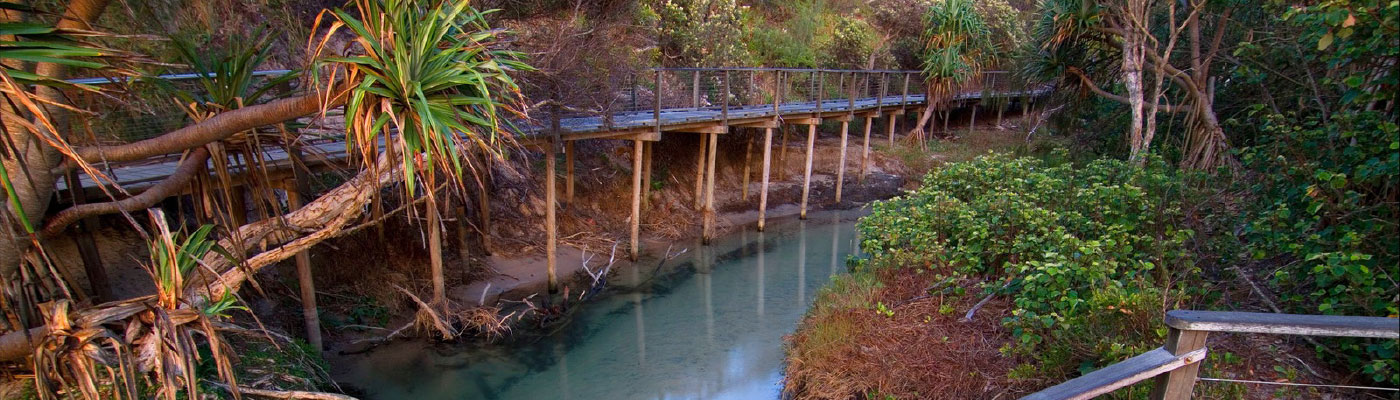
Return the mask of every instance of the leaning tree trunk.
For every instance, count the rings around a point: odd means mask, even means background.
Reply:
[[[33,134],[26,126],[31,115],[13,114],[13,107],[2,113],[6,139],[14,145],[16,154],[0,155],[13,187],[14,195],[23,209],[22,213],[7,201],[5,205],[10,216],[25,218],[30,224],[37,226],[45,214],[58,177],[52,170],[63,160],[55,149]],[[8,226],[0,227],[0,277],[11,280],[20,266],[22,257],[33,245],[33,241],[15,221],[0,221]],[[108,0],[72,0],[56,27],[71,29],[90,29],[90,22],[96,20],[108,4]],[[62,65],[51,63],[36,63],[32,71],[41,76],[63,79],[66,71]],[[40,86],[32,93],[41,100],[63,104],[62,94],[55,89]],[[56,129],[65,129],[66,113],[59,107],[47,107]],[[17,13],[7,11],[1,19],[7,21],[17,19]],[[18,103],[9,95],[5,95],[7,108]],[[63,138],[65,132],[54,132],[55,137]]]

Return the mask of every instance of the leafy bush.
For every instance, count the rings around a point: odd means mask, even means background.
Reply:
[[[1396,229],[1400,213],[1396,200],[1400,195],[1400,134],[1396,124],[1375,113],[1338,113],[1329,121],[1292,122],[1280,116],[1264,117],[1262,144],[1242,151],[1243,164],[1260,174],[1252,190],[1258,198],[1249,210],[1242,232],[1248,252],[1256,260],[1270,260],[1282,265],[1271,279],[1280,291],[1282,303],[1293,312],[1349,315],[1394,316],[1400,313],[1395,302],[1400,293],[1395,280],[1400,274],[1400,229]],[[1396,341],[1340,340],[1340,351],[1350,368],[1369,374],[1373,379],[1400,386],[1400,361],[1396,360]]]
[[[1038,159],[990,155],[969,162],[953,163],[926,176],[919,191],[875,205],[872,214],[859,222],[863,248],[873,260],[896,259],[905,267],[927,268],[938,273],[980,279],[987,290],[1012,297],[1012,315],[1002,322],[1013,334],[1016,346],[1005,350],[1034,357],[1048,375],[1067,375],[1078,369],[1121,360],[1158,345],[1164,332],[1159,322],[1166,299],[1181,296],[1180,290],[1167,289],[1171,276],[1195,270],[1191,255],[1178,249],[1193,232],[1172,225],[1180,213],[1179,199],[1180,181],[1160,159],[1140,168],[1118,160],[1099,160],[1080,166],[1067,163],[1052,165]]]

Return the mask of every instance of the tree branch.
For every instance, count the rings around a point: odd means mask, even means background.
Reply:
[[[1116,101],[1128,105],[1129,101],[1126,97],[1108,92],[1096,86],[1092,80],[1077,69],[1069,69],[1069,72],[1079,78],[1083,84],[1100,97]],[[1157,103],[1157,107],[1161,111],[1172,113],[1187,111],[1187,108],[1181,106]]]
[[[177,153],[192,148],[226,138],[236,133],[313,114],[323,110],[343,104],[346,98],[347,90],[336,90],[334,96],[327,98],[318,94],[311,94],[275,100],[265,103],[240,108],[221,113],[199,123],[178,129],[160,136],[127,144],[111,146],[85,146],[74,149],[80,158],[87,162],[114,162],[139,160],[154,156]],[[64,164],[71,165],[72,159]]]
[[[98,203],[78,204],[63,210],[51,217],[40,232],[40,237],[52,237],[62,232],[68,225],[87,217],[120,212],[136,211],[150,207],[160,201],[181,191],[198,172],[202,171],[210,157],[209,151],[204,146],[199,146],[188,154],[173,173],[155,185],[136,195],[120,200]],[[74,181],[69,191],[82,191],[81,185]]]

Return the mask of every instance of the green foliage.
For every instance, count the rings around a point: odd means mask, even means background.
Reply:
[[[366,52],[362,55],[328,58],[322,61],[344,68],[347,81],[354,85],[345,107],[347,122],[347,144],[357,151],[367,163],[373,163],[379,151],[376,144],[382,137],[389,146],[389,157],[400,157],[407,194],[413,197],[418,177],[431,186],[436,183],[433,170],[449,171],[452,180],[464,176],[464,153],[477,151],[492,159],[502,159],[511,138],[501,127],[505,122],[499,117],[511,108],[503,101],[519,94],[518,88],[507,72],[532,69],[520,61],[521,53],[499,49],[498,41],[503,32],[491,29],[486,22],[484,14],[470,7],[467,2],[426,2],[410,0],[361,0],[356,3],[360,18],[340,9],[333,12],[336,21],[332,28],[346,27],[355,35],[357,44]],[[325,36],[326,40],[335,35],[337,29],[330,29]]]
[[[946,0],[935,3],[928,11],[924,35],[925,49],[923,60],[923,71],[931,79],[949,79],[955,82],[960,82],[980,72],[983,64],[995,50],[994,45],[991,41],[991,31],[985,19],[975,8],[972,0]]]
[[[1273,276],[1273,283],[1281,289],[1283,303],[1294,312],[1348,315],[1395,316],[1400,313],[1395,302],[1400,290],[1395,283],[1400,273],[1400,231],[1396,225],[1400,212],[1395,202],[1400,189],[1395,186],[1400,177],[1400,127],[1375,112],[1339,114],[1326,123],[1314,119],[1298,123],[1279,116],[1263,116],[1264,142],[1241,153],[1244,164],[1260,174],[1251,190],[1258,198],[1249,209],[1242,233],[1249,255],[1258,260],[1273,260],[1284,265]],[[1396,341],[1343,340],[1338,342],[1349,366],[1378,380],[1400,385],[1400,361],[1396,360]]]
[[[662,65],[677,65],[691,67],[712,67],[748,65],[751,60],[749,50],[743,43],[745,14],[748,7],[738,5],[737,0],[664,0],[654,13],[659,20],[658,35],[664,55]],[[651,14],[649,8],[643,15]]]
[[[822,52],[826,60],[823,66],[844,69],[861,69],[866,67],[867,63],[875,49],[876,33],[870,25],[862,20],[846,16],[837,20],[833,36],[823,47]]]
[[[1314,43],[1318,53],[1306,53],[1305,57],[1315,57],[1329,68],[1342,74],[1329,74],[1321,80],[1320,85],[1341,88],[1340,104],[1361,103],[1395,100],[1395,89],[1400,83],[1400,75],[1393,62],[1400,54],[1396,39],[1400,32],[1400,2],[1389,0],[1342,0],[1324,2],[1289,9],[1282,17],[1304,30],[1298,39],[1305,43]]]
[[[1175,194],[1181,190],[1181,180],[1162,161],[1154,160],[1141,169],[1117,160],[1098,160],[1084,165],[1050,164],[1038,159],[989,155],[969,162],[953,163],[926,176],[919,191],[876,205],[871,215],[859,222],[863,248],[874,260],[899,259],[902,267],[922,267],[988,282],[985,288],[1010,296],[1014,304],[1003,324],[1012,330],[1016,345],[1010,351],[1035,357],[1046,370],[1068,375],[1077,368],[1125,359],[1160,343],[1159,320],[1165,300],[1183,295],[1163,288],[1173,274],[1186,274],[1196,270],[1191,255],[1179,249],[1192,232],[1172,224],[1181,213]]]
[[[173,42],[183,63],[190,65],[195,73],[201,75],[197,80],[200,90],[196,92],[175,91],[176,96],[185,104],[199,104],[213,112],[224,111],[258,103],[279,85],[287,83],[300,75],[295,70],[256,85],[260,79],[253,75],[269,57],[271,36],[258,31],[252,39],[235,36],[229,49],[211,54],[208,48],[202,49],[186,39],[174,38]]]

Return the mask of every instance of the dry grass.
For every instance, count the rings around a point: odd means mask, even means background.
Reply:
[[[1002,355],[998,350],[1011,339],[999,323],[1007,310],[1006,300],[996,299],[986,304],[971,322],[960,322],[961,317],[978,299],[973,296],[947,297],[925,293],[933,282],[933,274],[915,272],[909,269],[889,269],[864,277],[844,277],[821,293],[813,312],[789,339],[786,391],[796,399],[907,398],[952,398],[967,399],[1011,397],[1025,393],[1024,387],[1005,376],[1019,361]],[[876,311],[876,304],[882,304],[893,313],[888,316]]]

